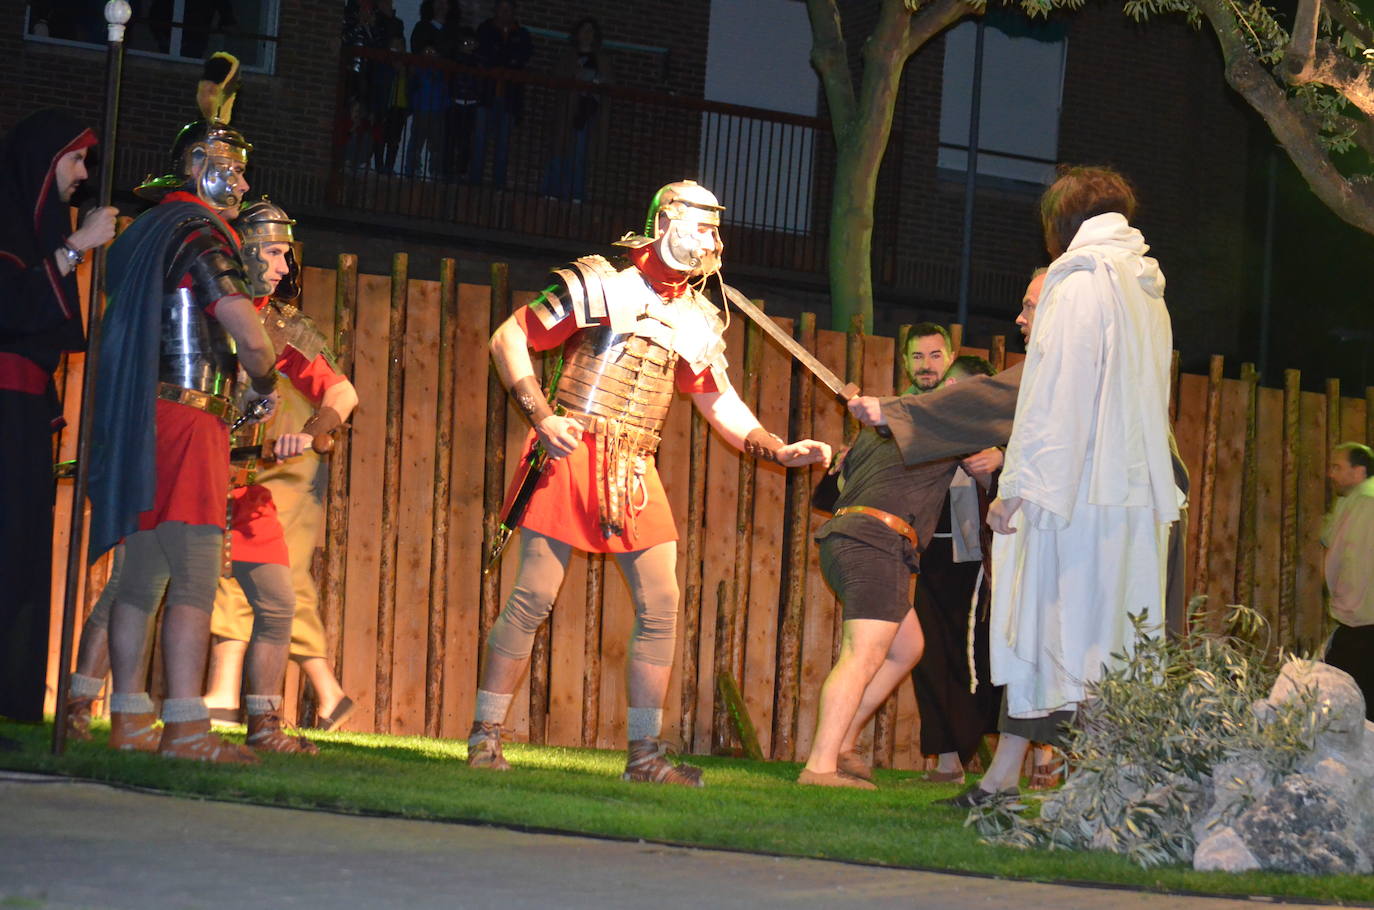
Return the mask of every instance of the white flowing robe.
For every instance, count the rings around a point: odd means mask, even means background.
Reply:
[[[1120,214],[1108,213],[1085,221],[1065,253],[1049,267],[1033,327],[999,489],[1001,498],[1020,497],[1023,505],[1012,521],[1017,533],[995,536],[992,556],[991,671],[994,684],[1006,685],[1009,717],[1032,718],[1075,707],[1114,654],[1129,654],[1134,636],[1128,614],[1144,614],[1150,627],[1163,623],[1167,528],[1178,516],[1178,500],[1171,464],[1167,418],[1172,332],[1163,296],[1164,278],[1141,236]]]

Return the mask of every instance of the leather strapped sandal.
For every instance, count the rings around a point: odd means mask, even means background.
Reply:
[[[501,743],[502,724],[496,723],[474,721],[468,737],[468,748],[467,765],[472,768],[499,771],[510,771],[510,765],[503,757]]]
[[[669,751],[667,746],[661,739],[647,738],[629,742],[626,768],[621,779],[628,781],[678,785],[693,787],[703,787],[702,768],[683,763],[675,764],[668,758]]]
[[[86,742],[91,741],[92,737],[90,730],[94,697],[69,697],[66,718],[66,736],[68,740]]]
[[[331,714],[318,716],[315,728],[324,731],[332,731],[341,725],[355,711],[355,703],[349,696],[343,696],[335,706]]]
[[[318,746],[304,736],[288,732],[282,720],[279,712],[273,711],[260,714],[248,714],[246,745],[255,751],[315,755],[319,752]]]
[[[163,731],[158,728],[156,715],[151,713],[139,713],[111,712],[111,731],[109,741],[110,748],[123,751],[155,752],[159,750],[163,737]]]
[[[209,717],[198,720],[181,722],[166,722],[164,726],[159,754],[165,757],[216,763],[257,764],[259,759],[251,749],[226,740],[211,732]]]
[[[1047,763],[1034,765],[1028,780],[1028,789],[1033,790],[1045,790],[1054,788],[1063,783],[1064,762],[1060,760],[1053,760]]]

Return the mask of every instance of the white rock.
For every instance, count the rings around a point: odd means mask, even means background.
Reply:
[[[1260,868],[1259,862],[1236,832],[1228,826],[1215,831],[1198,843],[1194,853],[1193,862],[1194,869],[1200,871],[1215,871],[1238,872],[1252,871]]]

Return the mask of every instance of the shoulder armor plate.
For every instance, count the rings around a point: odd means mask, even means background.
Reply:
[[[324,353],[332,368],[334,364],[332,353],[328,351],[326,338],[313,321],[295,305],[272,300],[262,310],[263,323],[268,335],[279,354],[286,346],[296,350],[308,363]]]

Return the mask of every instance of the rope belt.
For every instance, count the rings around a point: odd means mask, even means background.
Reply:
[[[218,417],[227,425],[233,425],[240,415],[237,407],[228,399],[197,390],[182,387],[159,381],[157,392],[157,398],[204,411]]]
[[[599,519],[603,537],[610,538],[622,534],[628,526],[633,534],[635,517],[648,504],[648,492],[643,480],[650,462],[662,439],[657,432],[613,418],[574,412],[566,415],[580,422],[585,432],[595,436],[594,472],[599,510]]]
[[[907,540],[915,550],[919,550],[918,536],[914,528],[900,517],[882,510],[866,506],[855,505],[840,508],[835,513],[836,517],[846,514],[861,514],[876,519]]]

